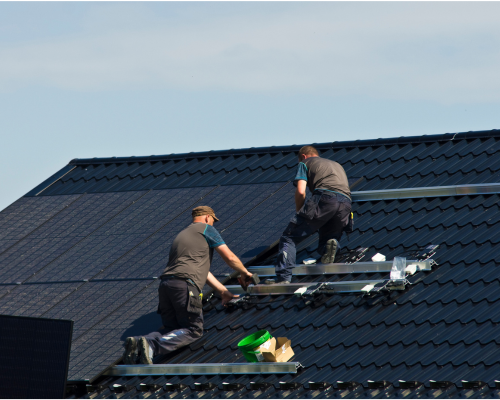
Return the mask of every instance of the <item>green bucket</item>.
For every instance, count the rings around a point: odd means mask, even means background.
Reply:
[[[243,339],[238,343],[238,347],[242,352],[246,360],[250,362],[258,362],[259,360],[256,355],[256,354],[261,352],[259,351],[254,351],[254,349],[273,337],[270,334],[267,330],[261,330],[257,332],[250,335]]]

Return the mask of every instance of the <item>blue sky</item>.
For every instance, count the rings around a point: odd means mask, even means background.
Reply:
[[[2,140],[0,151],[0,211],[75,158],[163,154],[211,150],[459,132],[500,128],[500,31],[498,2],[259,2],[149,2],[0,2],[0,129]]]

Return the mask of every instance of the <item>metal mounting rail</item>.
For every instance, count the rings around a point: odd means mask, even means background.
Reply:
[[[481,184],[474,184],[462,185],[427,187],[408,188],[381,190],[351,192],[352,202],[364,201],[400,199],[412,198],[416,198],[452,196],[468,195],[491,194],[495,194],[500,193],[500,183],[485,183]]]
[[[297,264],[292,270],[292,275],[298,276],[307,275],[343,274],[358,273],[367,273],[390,272],[394,261],[384,261],[382,262],[359,262],[352,264],[337,263],[335,264],[309,264],[311,265]],[[275,276],[275,266],[249,266],[248,270],[257,274],[262,277],[271,276]],[[430,259],[423,261],[416,261],[408,260],[406,265],[415,265],[417,271],[431,271],[434,261]]]
[[[137,376],[146,375],[150,376],[173,375],[190,375],[194,374],[199,375],[239,374],[274,374],[278,373],[289,374],[295,374],[301,366],[299,362],[262,362],[260,363],[217,363],[195,364],[159,364],[147,365],[143,364],[129,365],[116,365],[104,373],[104,375],[111,376]]]
[[[238,285],[228,285],[226,286],[229,291],[234,294],[242,294],[246,293],[251,295],[292,295],[299,289],[307,287],[311,287],[316,285],[320,282],[303,282],[301,283],[279,284],[265,284],[249,286],[246,292]],[[387,280],[367,280],[351,281],[329,282],[324,282],[328,286],[320,292],[329,293],[352,293],[356,292],[363,293],[367,292],[366,286],[372,286],[381,285],[389,281]],[[392,286],[390,290],[400,290],[404,289],[404,285]]]

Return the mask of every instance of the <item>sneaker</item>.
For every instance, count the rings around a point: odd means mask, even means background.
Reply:
[[[151,348],[150,347],[147,341],[143,336],[138,342],[139,358],[141,364],[153,364],[152,360],[152,356],[150,353]]]
[[[290,284],[290,281],[286,280],[284,280],[276,283],[280,284]]]
[[[123,363],[126,364],[136,364],[137,356],[138,356],[137,347],[137,340],[133,337],[127,337],[125,341],[125,350],[123,356]]]
[[[321,258],[321,263],[324,264],[329,264],[334,262],[336,253],[338,247],[338,243],[336,239],[331,239],[327,241],[326,245],[325,252]]]

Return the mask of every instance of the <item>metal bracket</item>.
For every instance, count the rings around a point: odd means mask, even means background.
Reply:
[[[143,376],[148,375],[152,376],[171,375],[209,375],[232,374],[296,374],[298,369],[302,367],[298,362],[267,362],[263,363],[217,363],[195,364],[157,364],[149,365],[145,364],[125,365],[115,365],[103,374],[109,376]]]
[[[304,276],[311,275],[311,276],[333,274],[337,275],[357,273],[383,273],[391,271],[393,263],[392,261],[384,261],[374,262],[371,261],[367,262],[358,262],[354,264],[337,263],[327,264],[311,264],[307,265],[303,264],[296,264],[292,271],[292,275],[297,276]],[[275,266],[251,266],[247,268],[249,271],[258,273],[258,275],[264,277],[275,276]],[[413,260],[407,260],[407,265],[415,265],[415,271],[432,271],[433,260],[428,259],[423,261]]]
[[[249,303],[251,301],[250,297],[248,293],[244,293],[237,298],[235,298],[231,300],[227,303],[227,305],[232,307]]]
[[[353,250],[342,253],[338,255],[335,261],[338,263],[353,264],[358,262],[365,257],[366,253],[369,249],[370,248],[360,247]]]
[[[439,245],[432,245],[432,244],[427,246],[423,249],[415,254],[415,256],[418,260],[422,261],[430,259],[436,252],[439,247]]]
[[[329,282],[308,282],[284,284],[268,284],[252,286],[248,288],[248,294],[252,296],[267,295],[290,295],[294,294],[301,295],[310,289],[314,293],[325,293],[329,294],[340,293],[365,293],[369,292],[376,287],[382,287],[378,290],[386,289],[391,290],[403,290],[406,281],[394,281],[386,280],[367,280],[351,281]],[[242,289],[239,285],[226,285],[227,289],[232,293],[236,294],[240,294],[244,293]]]

